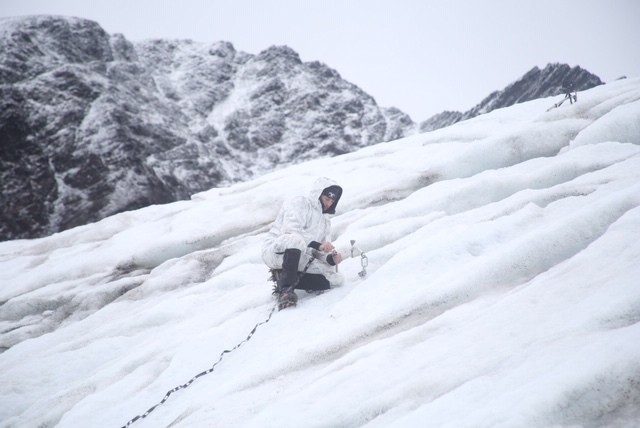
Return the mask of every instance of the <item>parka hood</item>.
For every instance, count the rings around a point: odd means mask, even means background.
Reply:
[[[320,197],[325,190],[329,188],[336,194],[336,198],[334,199],[334,203],[327,209],[322,211],[324,213],[331,214],[335,214],[335,210],[340,199],[343,191],[341,187],[334,181],[326,177],[322,177],[317,179],[312,186],[309,196],[311,200],[318,200],[319,202]]]

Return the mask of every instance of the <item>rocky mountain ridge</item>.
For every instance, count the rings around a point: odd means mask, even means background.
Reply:
[[[306,160],[349,152],[361,147],[402,137],[416,130],[411,118],[397,109],[380,108],[373,98],[355,85],[342,79],[338,72],[319,62],[302,62],[297,53],[287,47],[271,47],[256,55],[236,51],[230,42],[206,44],[185,40],[152,40],[133,44],[120,35],[108,35],[96,22],[78,18],[51,16],[32,16],[0,20],[0,177],[2,181],[0,239],[34,238],[90,222],[127,210],[188,198],[192,194],[218,185],[240,181],[270,170]]]
[[[469,119],[496,109],[507,107],[520,103],[550,96],[562,95],[569,90],[582,91],[603,84],[599,77],[578,66],[572,67],[566,64],[550,63],[543,70],[536,66],[526,73],[520,78],[502,90],[494,91],[478,104],[466,112],[452,111],[444,111],[420,123],[420,132],[426,132],[452,125],[460,121]]]
[[[240,181],[291,164],[353,151],[366,146],[407,136],[418,131],[418,125],[400,109],[379,107],[372,97],[353,84],[344,80],[337,71],[318,61],[303,62],[295,51],[285,46],[273,46],[255,55],[237,51],[229,41],[207,44],[184,40],[150,40],[133,43],[120,34],[108,35],[98,23],[85,19],[55,16],[34,16],[0,19],[0,201],[0,240],[41,237],[128,210],[190,198],[192,194],[217,186]],[[467,113],[444,112],[419,124],[422,131],[436,129],[517,102],[560,93],[559,82],[568,78],[578,79],[579,90],[602,82],[584,70],[551,64],[542,71],[536,68],[503,91],[496,91]]]

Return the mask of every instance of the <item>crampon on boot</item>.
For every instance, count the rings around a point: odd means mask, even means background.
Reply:
[[[275,296],[278,301],[278,309],[280,310],[292,306],[296,306],[297,302],[297,296],[293,290],[287,290],[285,293],[278,284],[279,279],[282,271],[279,269],[271,269],[270,271],[271,275],[270,279],[274,282],[273,290],[272,291],[272,295]]]
[[[291,287],[283,290],[279,293],[278,298],[278,311],[289,307],[296,306],[298,298],[294,291],[295,290]]]

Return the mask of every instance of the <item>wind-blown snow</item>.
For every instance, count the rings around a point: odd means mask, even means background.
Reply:
[[[298,307],[275,313],[243,346],[226,355],[214,371],[176,393],[133,427],[459,427],[638,426],[640,420],[640,79],[628,79],[582,92],[578,103],[545,112],[556,100],[544,99],[493,112],[441,130],[367,148],[351,154],[290,167],[252,181],[195,195],[191,200],[129,212],[42,239],[0,243],[0,347],[0,425],[4,427],[119,427],[159,402],[166,392],[212,366],[223,350],[233,348],[269,315],[274,303],[259,249],[265,233],[285,198],[304,192],[317,176],[328,175],[346,189],[334,221],[335,243],[347,250],[351,239],[369,256],[368,278],[359,279],[359,256],[339,265],[347,283],[320,296],[301,294]]]

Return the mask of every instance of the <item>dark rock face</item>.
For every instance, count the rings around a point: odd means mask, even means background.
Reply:
[[[573,68],[565,64],[548,64],[543,70],[535,67],[515,82],[500,91],[495,91],[470,110],[464,113],[447,111],[434,116],[420,123],[420,131],[424,132],[448,126],[460,121],[472,118],[499,108],[507,107],[515,104],[540,98],[564,94],[566,86],[581,91],[603,84],[600,78],[577,66]]]
[[[108,35],[96,22],[68,17],[36,16],[0,19],[0,178],[2,182],[0,225],[0,240],[43,236],[130,209],[187,198],[192,194],[218,185],[244,180],[273,169],[323,156],[331,156],[407,135],[415,131],[415,123],[399,110],[378,108],[373,98],[354,85],[343,80],[336,71],[319,62],[303,63],[296,52],[287,47],[272,47],[256,55],[237,52],[230,43],[201,44],[186,40],[155,40],[132,44],[121,35]]]
[[[1,62],[0,101],[0,168],[3,184],[1,200],[0,236],[4,239],[37,237],[100,219],[120,211],[150,204],[168,202],[188,195],[183,186],[168,186],[149,165],[146,158],[157,150],[181,144],[184,140],[170,127],[149,127],[139,112],[161,104],[143,70],[135,64],[115,61],[109,37],[96,23],[80,19],[35,17],[3,22],[4,32]],[[23,67],[13,67],[22,60]]]

